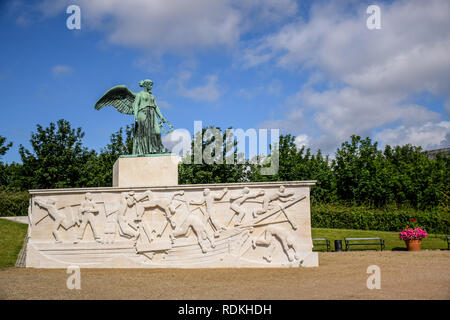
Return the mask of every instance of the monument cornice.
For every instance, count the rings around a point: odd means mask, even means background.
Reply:
[[[223,183],[209,184],[190,184],[167,186],[151,186],[151,185],[144,187],[102,187],[80,188],[69,188],[47,189],[31,189],[27,191],[32,195],[58,194],[71,193],[100,192],[127,192],[131,190],[135,191],[139,191],[148,189],[165,191],[181,189],[179,188],[194,190],[203,190],[205,187],[210,189],[227,187],[231,189],[235,188],[239,188],[247,186],[255,187],[274,186],[278,186],[283,185],[287,186],[291,185],[307,187],[314,186],[317,181],[315,180],[303,180],[301,181],[288,181],[254,182]]]

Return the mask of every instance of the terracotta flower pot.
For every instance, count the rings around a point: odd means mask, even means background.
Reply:
[[[415,240],[405,240],[406,246],[408,251],[420,251],[421,247],[421,240],[417,239],[413,239]]]

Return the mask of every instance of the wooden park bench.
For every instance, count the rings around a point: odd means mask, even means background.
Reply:
[[[331,251],[331,246],[330,242],[328,238],[316,238],[311,240],[313,241],[313,246],[319,246],[323,245],[327,247],[327,251]]]
[[[345,250],[349,252],[350,246],[351,245],[379,245],[381,249],[381,252],[385,247],[385,243],[383,239],[379,237],[374,237],[370,238],[344,238],[345,246]],[[372,242],[367,242],[367,241],[371,241]]]
[[[450,236],[447,236],[447,240],[448,250],[450,250]]]

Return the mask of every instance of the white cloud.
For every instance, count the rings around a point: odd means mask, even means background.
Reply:
[[[446,113],[447,116],[450,117],[450,99],[448,99],[445,103],[444,105]]]
[[[334,151],[338,143],[348,139],[351,134],[370,135],[378,128],[390,125],[399,125],[399,129],[378,136],[394,142],[387,134],[408,134],[414,136],[410,141],[423,144],[436,143],[439,136],[431,134],[433,127],[442,134],[442,115],[414,102],[414,98],[425,92],[443,98],[448,113],[450,97],[450,22],[448,16],[450,5],[448,1],[428,1],[426,6],[421,0],[409,1],[397,1],[391,4],[381,6],[381,30],[367,30],[366,25],[366,5],[337,1],[313,5],[308,22],[299,18],[281,29],[254,42],[245,50],[242,61],[245,67],[255,66],[267,62],[273,62],[280,67],[312,72],[312,78],[297,93],[286,99],[286,104],[291,105],[284,118],[270,121],[288,127],[295,127],[296,119],[291,118],[292,106],[307,113],[317,128],[308,133],[312,145],[328,152]],[[294,133],[305,132],[298,125]],[[401,128],[417,128],[416,132],[410,131]]]
[[[274,119],[265,121],[257,125],[257,128],[274,129],[280,129],[284,133],[295,133],[302,129],[304,125],[307,125],[305,117],[301,109],[293,109],[288,115],[285,119]]]
[[[160,55],[168,52],[180,55],[185,55],[198,50],[221,47],[230,49],[235,47],[239,42],[241,34],[249,31],[254,32],[267,29],[279,24],[284,18],[294,16],[297,11],[297,5],[295,0],[264,0],[256,2],[249,0],[173,0],[169,1],[161,0],[95,0],[41,0],[34,10],[40,12],[43,17],[50,17],[61,13],[70,4],[80,5],[83,23],[83,28],[102,31],[106,36],[109,42],[120,45],[142,48],[155,55]]]
[[[186,82],[191,79],[191,73],[186,71],[182,72],[177,81],[178,87],[178,94],[184,97],[199,101],[205,101],[212,102],[216,101],[221,97],[221,93],[217,84],[217,75],[207,75],[205,78],[205,84],[203,85],[188,87],[186,87]]]
[[[51,71],[54,76],[57,77],[65,75],[72,73],[73,69],[69,66],[65,65],[56,65],[52,67]]]
[[[304,146],[307,147],[309,144],[309,139],[308,135],[305,134],[301,134],[296,137],[294,142],[298,149]]]
[[[228,2],[238,9],[243,14],[242,29],[254,31],[260,28],[264,30],[273,26],[274,25],[279,25],[285,18],[293,16],[298,12],[298,4],[293,0],[261,0],[257,1],[251,0],[236,0]]]
[[[366,16],[365,11],[366,7],[362,4],[356,5],[353,14],[349,12],[351,8],[342,1],[317,4],[312,8],[310,20],[306,22],[300,19],[283,27],[280,31],[267,36],[261,39],[252,47],[248,48],[247,52],[250,56],[246,59],[258,58],[260,53],[266,60],[268,55],[279,65],[290,68],[294,65],[310,67],[319,67],[330,76],[334,76],[339,80],[345,80],[359,74],[381,74],[382,78],[389,79],[393,76],[397,76],[398,69],[391,70],[388,66],[394,66],[405,72],[408,62],[420,62],[415,64],[409,64],[409,69],[413,72],[430,64],[434,67],[437,63],[442,62],[441,66],[445,68],[448,64],[449,58],[441,53],[448,47],[450,23],[446,13],[450,11],[450,2],[443,0],[429,1],[425,7],[420,0],[413,1],[396,1],[390,6],[382,6],[382,29],[373,31],[367,29],[365,23]],[[415,81],[415,77],[401,77],[402,81]]]
[[[394,129],[387,129],[380,132],[375,135],[376,139],[382,142],[382,145],[403,145],[407,143],[418,146],[422,146],[425,150],[443,147],[448,147],[448,137],[450,133],[450,121],[442,121],[437,123],[428,122],[422,125],[409,127],[404,126],[400,126]]]
[[[232,5],[233,1],[223,0],[216,1],[202,0],[173,0],[169,1],[159,0],[129,0],[125,1],[119,0],[98,0],[94,1],[88,0],[41,0],[32,11],[39,12],[44,18],[54,16],[63,13],[68,5],[77,5],[81,7],[82,23],[83,29],[102,31],[110,43],[143,49],[154,55],[160,55],[168,52],[178,54],[183,54],[200,49],[213,48],[217,46],[232,47],[239,41],[242,16],[241,12]]]
[[[84,29],[102,31],[109,43],[144,49],[148,55],[136,64],[152,69],[159,67],[154,57],[169,53],[193,58],[192,52],[212,49],[233,50],[233,57],[240,57],[243,67],[254,67],[265,63],[288,69],[312,73],[305,85],[285,101],[287,106],[284,117],[277,112],[277,118],[266,121],[260,127],[279,127],[297,135],[306,134],[311,146],[330,152],[351,134],[370,135],[382,128],[398,126],[376,136],[395,141],[387,134],[414,134],[405,128],[433,128],[440,131],[443,115],[415,102],[415,97],[425,92],[442,98],[448,117],[450,113],[450,21],[450,2],[445,0],[429,0],[425,6],[422,0],[403,0],[381,4],[381,30],[368,30],[366,26],[366,4],[353,1],[322,1],[314,3],[305,20],[299,16],[297,3],[292,0],[263,0],[257,4],[250,0],[194,0],[190,1],[138,0],[121,1],[117,0],[63,0],[55,1],[43,0],[39,8],[45,17],[59,14],[67,4],[80,4]],[[182,72],[178,78],[172,79],[177,93],[187,98],[212,102],[222,96],[217,74],[208,74],[201,83],[187,83],[192,78],[190,72]],[[266,88],[242,89],[239,94],[250,99],[260,89],[276,96],[281,93],[281,83],[274,82]],[[438,138],[423,134],[435,142]],[[413,141],[425,141],[418,138]]]

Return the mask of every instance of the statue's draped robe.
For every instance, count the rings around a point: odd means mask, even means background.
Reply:
[[[133,107],[135,116],[135,124],[133,144],[133,154],[145,154],[164,153],[168,151],[163,145],[161,139],[161,133],[159,123],[157,116],[162,117],[159,107],[157,106],[153,95],[142,91],[137,94]]]

